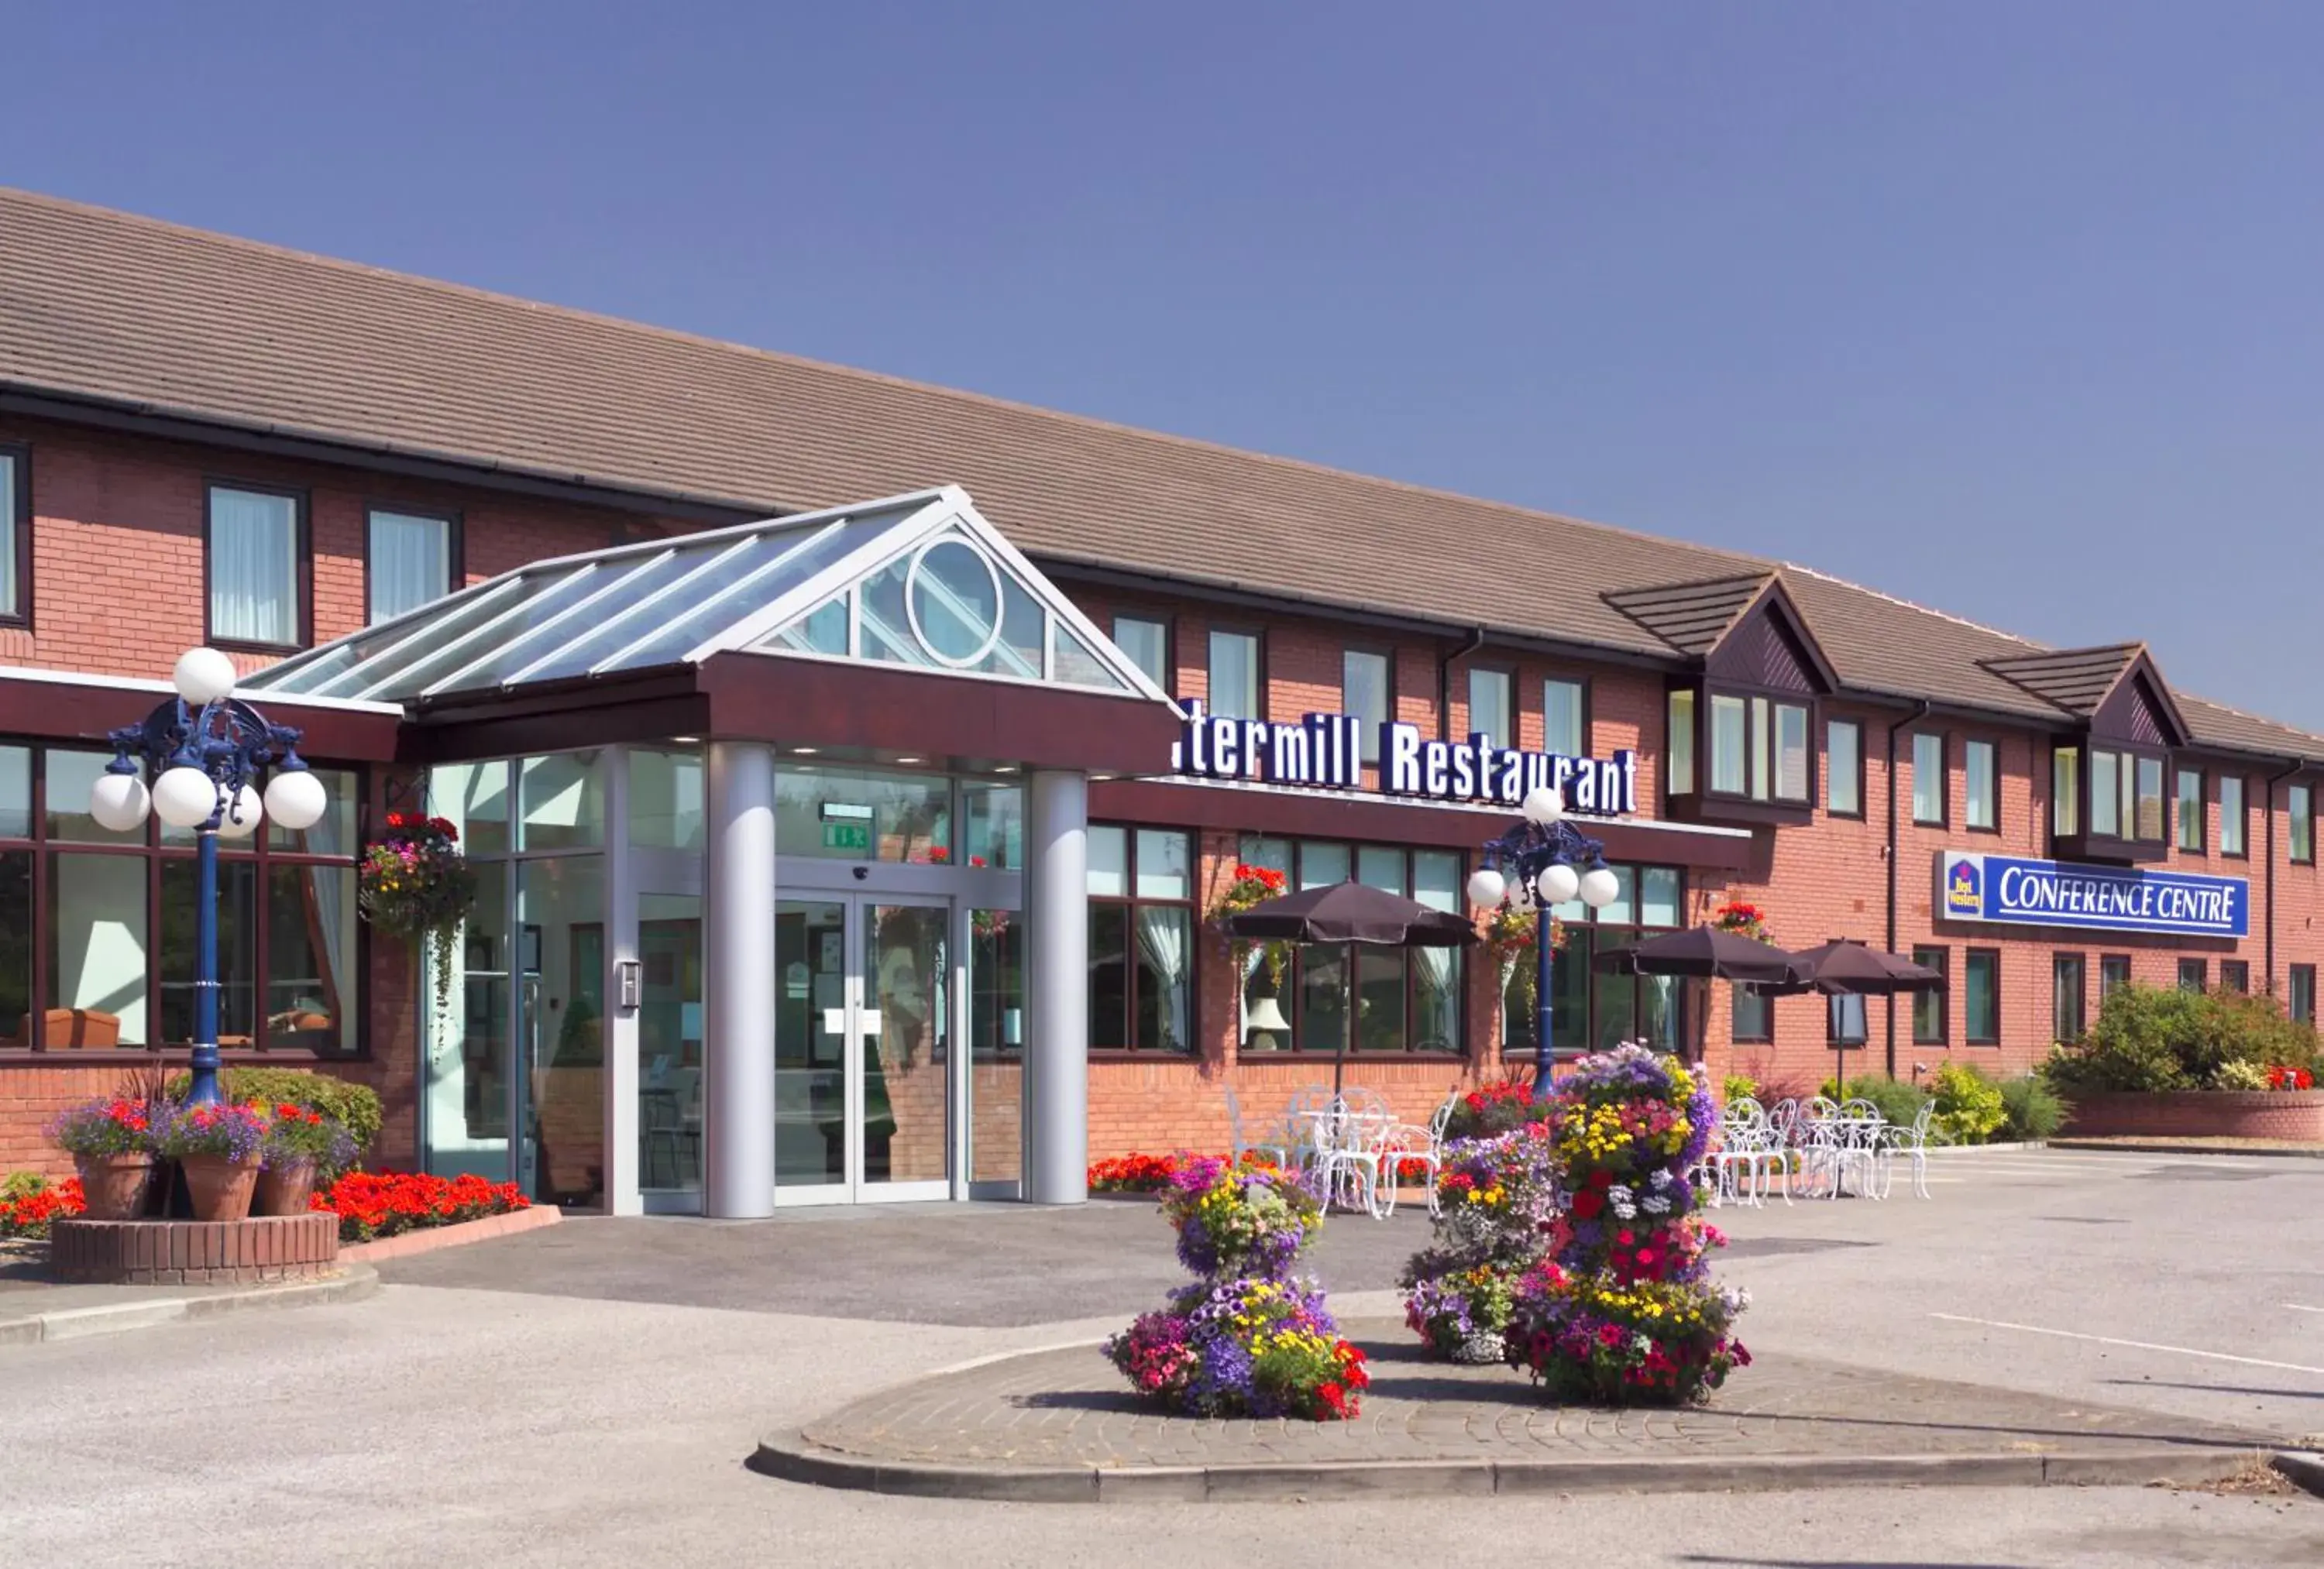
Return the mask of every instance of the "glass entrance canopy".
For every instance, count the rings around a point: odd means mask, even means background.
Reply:
[[[884,665],[1168,702],[1165,694],[988,522],[963,490],[948,486],[870,502],[551,560],[521,568],[278,664],[241,683],[250,692],[405,703],[687,664],[737,653]]]

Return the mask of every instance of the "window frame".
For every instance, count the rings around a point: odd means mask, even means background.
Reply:
[[[1696,686],[1672,689],[1692,692],[1695,714],[1695,798],[1727,808],[1744,808],[1757,821],[1799,822],[1811,821],[1821,792],[1821,705],[1816,699],[1795,693],[1721,682],[1705,682]],[[1743,714],[1739,790],[1720,787],[1716,715],[1721,702],[1740,703]],[[1788,795],[1781,791],[1781,711],[1787,709],[1801,712],[1805,752],[1801,794]]]
[[[2315,826],[2315,798],[2313,787],[2304,781],[2293,780],[2286,784],[2286,849],[2288,864],[2316,865]],[[2298,844],[2301,838],[2306,840],[2306,854],[2298,853]],[[2305,803],[2305,812],[2295,810],[2295,803]]]
[[[1826,997],[1827,1043],[1837,1051],[1866,1047],[1868,1043],[1868,1014],[1863,993],[1852,994],[1836,994]],[[1854,1033],[1848,1033],[1845,1017],[1849,1009],[1852,1004],[1856,1021]]]
[[[2078,841],[2084,836],[2083,823],[2089,808],[2087,778],[2088,749],[2080,740],[2053,739],[2051,746],[2052,765],[2050,781],[2050,837],[2054,849],[2059,840]],[[2060,790],[2061,762],[2070,758],[2072,779],[2070,790]],[[2070,821],[2061,821],[2061,814],[2070,814]]]
[[[1165,693],[1176,697],[1178,693],[1176,676],[1176,617],[1168,614],[1116,609],[1108,618],[1107,633],[1109,639],[1120,646],[1114,631],[1121,621],[1130,620],[1158,628],[1161,633],[1162,668],[1161,678],[1156,683]]]
[[[1592,681],[1588,675],[1550,672],[1544,672],[1540,684],[1543,738],[1541,750],[1556,754],[1561,749],[1552,744],[1548,733],[1548,690],[1554,684],[1564,684],[1575,688],[1579,749],[1566,755],[1581,757],[1592,757],[1594,717],[1592,710]]]
[[[2181,956],[2176,961],[2176,986],[2178,990],[2200,996],[2208,994],[2209,987],[2209,960],[2202,957]]]
[[[1464,666],[1465,681],[1462,711],[1468,717],[1462,735],[1449,739],[1462,741],[1478,730],[1475,711],[1475,688],[1478,676],[1498,674],[1505,684],[1508,735],[1493,734],[1494,745],[1504,748],[1516,748],[1521,722],[1521,699],[1517,670],[1515,665],[1494,661],[1470,661]]]
[[[1912,731],[1913,742],[1910,757],[1913,783],[1909,810],[1911,826],[1950,829],[1950,778],[1951,764],[1950,739],[1947,731],[1918,729]],[[1939,764],[1936,795],[1938,816],[1925,819],[1921,813],[1923,770],[1919,754],[1921,742],[1923,738],[1933,739],[1937,745]]]
[[[363,539],[364,605],[366,627],[382,624],[373,617],[374,519],[379,514],[442,522],[446,527],[446,595],[458,592],[466,585],[464,514],[458,509],[437,506],[408,505],[392,499],[368,498],[364,500]]]
[[[1263,626],[1231,623],[1213,623],[1204,629],[1204,684],[1207,711],[1215,715],[1264,721],[1268,720],[1270,704],[1267,632]],[[1261,711],[1249,714],[1232,713],[1216,707],[1215,663],[1215,638],[1223,636],[1248,638],[1253,645],[1253,670],[1254,704]]]
[[[2246,996],[2251,993],[2249,960],[2232,958],[2221,958],[2218,970],[2218,988],[2221,993],[2232,992]]]
[[[1962,976],[1964,1000],[1964,1044],[1974,1047],[1995,1047],[2000,1044],[2004,1028],[2002,1001],[2002,949],[1996,947],[1977,946],[1965,949]],[[1980,959],[1989,964],[1989,995],[1992,1015],[1990,1033],[1981,1033],[1976,1029],[1977,1022],[1969,1005],[1969,990],[1971,970]]]
[[[1937,971],[1946,984],[1932,991],[1914,994],[1914,1005],[1909,1021],[1912,1045],[1950,1049],[1950,1002],[1951,974],[1950,945],[1928,944],[1912,948],[1911,961]],[[1934,1032],[1923,1032],[1918,1003],[1924,998],[1933,1001],[1936,1015]]]
[[[2288,966],[2287,983],[2287,1014],[2293,1022],[2308,1023],[2312,1030],[2316,1027],[2315,1006],[2316,982],[2318,967],[2314,963],[2296,964]]]
[[[0,610],[0,626],[30,629],[33,627],[34,598],[33,564],[32,456],[30,444],[0,441],[0,461],[12,464],[14,470],[14,504],[6,521],[12,531],[18,605],[14,610]]]
[[[1999,795],[2002,776],[1999,766],[1999,743],[1987,736],[1964,737],[1962,744],[1962,765],[1964,783],[1963,829],[1968,832],[1998,835],[2004,831]],[[1972,759],[1982,747],[1989,768],[1985,793],[1992,821],[1983,823],[1978,822],[1974,811]],[[1948,800],[1950,782],[1947,780]]]
[[[1823,802],[1825,812],[1829,817],[1864,821],[1866,815],[1866,780],[1864,749],[1864,725],[1860,720],[1829,716],[1825,720],[1822,756],[1824,780]],[[1845,726],[1854,736],[1854,763],[1850,781],[1855,801],[1854,811],[1845,811],[1831,805],[1831,783],[1840,776],[1840,771],[1831,765],[1831,734],[1835,728]]]
[[[159,815],[150,814],[135,840],[77,840],[51,835],[47,761],[52,752],[101,757],[103,748],[46,738],[0,735],[0,745],[29,754],[28,834],[0,837],[0,852],[31,857],[28,1015],[36,1020],[59,1005],[51,993],[51,968],[58,935],[51,908],[55,897],[56,860],[61,856],[134,859],[142,863],[146,1041],[117,1048],[152,1061],[188,1051],[193,1042],[166,1038],[167,991],[190,989],[190,983],[165,978],[164,868],[175,865],[190,870],[199,859],[196,840],[164,840]],[[219,842],[219,867],[251,867],[250,921],[252,1033],[250,1044],[221,1046],[225,1062],[282,1066],[373,1061],[370,1023],[372,924],[359,917],[354,922],[337,1033],[343,1044],[334,1050],[268,1042],[268,998],[272,984],[272,887],[275,870],[317,866],[344,871],[354,893],[370,827],[372,779],[368,766],[316,757],[314,766],[346,775],[354,790],[354,837],[344,854],[325,855],[276,846],[265,823],[248,838]],[[55,1059],[44,1044],[15,1041],[16,1022],[7,1022],[8,1033],[0,1033],[0,1062]],[[221,977],[237,986],[242,977]]]
[[[1730,999],[1729,1021],[1730,1043],[1760,1045],[1775,1043],[1775,1013],[1773,997],[1755,991],[1746,983],[1729,983]],[[1761,1009],[1764,1027],[1755,1032],[1748,1032],[1740,1027],[1739,1008],[1746,998],[1755,999]]]
[[[2209,834],[2208,830],[2209,777],[2204,768],[2179,761],[2172,766],[2170,805],[2170,842],[2172,849],[2181,854],[2208,855]],[[2193,809],[2192,843],[2188,842],[2189,825],[2185,813],[2190,803]],[[2194,786],[2191,803],[2184,793],[2187,783],[2191,777]]]
[[[2099,957],[2098,997],[2101,1012],[2107,997],[2115,991],[2135,983],[2133,956],[2127,953],[2101,953]],[[2108,978],[2116,975],[2119,978]]]
[[[2143,859],[2165,859],[2176,840],[2174,760],[2170,749],[2124,741],[2085,739],[2080,744],[2083,764],[2080,789],[2083,832],[2065,837],[2084,847],[2080,853],[2107,859],[2118,853]],[[2149,837],[2138,831],[2138,774],[2142,763],[2153,763],[2159,770],[2159,834]],[[2112,831],[2097,827],[2097,759],[2101,754],[2112,757],[2116,774],[2113,800],[2117,820]]]
[[[1703,757],[1701,751],[1703,699],[1695,686],[1674,685],[1665,689],[1664,711],[1665,734],[1661,784],[1665,803],[1674,798],[1698,799],[1702,794]],[[1677,711],[1683,702],[1686,710],[1686,723],[1677,723]],[[1682,761],[1685,777],[1683,788],[1679,781]]]
[[[1201,979],[1204,924],[1198,896],[1202,882],[1202,835],[1199,830],[1176,825],[1093,820],[1089,827],[1116,829],[1124,835],[1123,872],[1125,893],[1120,895],[1085,895],[1090,907],[1118,906],[1124,910],[1124,1034],[1133,1038],[1121,1045],[1086,1044],[1092,1059],[1137,1058],[1147,1060],[1201,1060],[1204,1054],[1201,1021]],[[1139,1016],[1139,993],[1143,968],[1134,952],[1138,909],[1148,905],[1185,909],[1188,913],[1189,946],[1186,977],[1189,1038],[1180,1048],[1138,1045],[1134,1039]],[[1140,831],[1181,834],[1188,841],[1187,895],[1183,900],[1139,895],[1138,892],[1138,849]]]
[[[1348,663],[1351,657],[1360,656],[1380,659],[1383,666],[1383,721],[1394,721],[1397,716],[1397,658],[1394,645],[1351,641],[1342,645],[1340,696],[1341,713],[1353,716],[1348,703]],[[1379,734],[1377,725],[1368,722],[1360,728],[1359,764],[1376,766],[1379,761]]]
[[[2089,1029],[2089,980],[2088,956],[2086,950],[2055,950],[2052,954],[2052,1035],[2054,1042],[2070,1044],[2083,1040]],[[2073,1010],[2074,1027],[2071,1033],[2061,1032],[2060,999],[2066,995],[2062,984],[2065,970],[2070,966],[2074,973]]]
[[[303,487],[246,481],[228,476],[203,475],[202,583],[204,640],[207,645],[225,650],[281,655],[314,647],[314,616],[312,520],[310,492]],[[292,503],[294,528],[294,590],[300,601],[294,610],[296,641],[286,643],[219,637],[215,627],[215,501],[220,490],[288,500]],[[368,552],[367,523],[364,551]]]
[[[2216,794],[2221,819],[2218,854],[2224,858],[2247,860],[2249,857],[2248,821],[2250,790],[2248,778],[2241,774],[2224,771],[2216,779]],[[2226,801],[2227,790],[2232,783],[2239,798],[2237,805],[2231,815]],[[2230,824],[2235,830],[2232,840],[2229,833]]]

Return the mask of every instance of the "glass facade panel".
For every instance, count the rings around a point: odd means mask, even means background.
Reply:
[[[803,766],[779,760],[776,774],[778,854],[841,860],[941,863],[951,860],[953,849],[951,781],[943,776]]]
[[[1913,754],[1913,811],[1914,822],[1926,825],[1941,825],[1945,820],[1947,789],[1944,738],[1939,734],[1922,732],[1914,735]]]
[[[1714,694],[1711,699],[1711,790],[1716,793],[1740,795],[1746,793],[1748,782],[1747,745],[1748,728],[1747,705],[1742,699]]]
[[[50,1007],[103,1015],[96,1023],[113,1021],[120,1045],[150,1044],[147,1014],[148,938],[148,861],[144,857],[60,852],[51,856],[48,918],[49,940],[47,988]]]
[[[1637,884],[1637,869],[1628,865],[1616,865],[1611,867],[1617,882],[1618,890],[1614,898],[1594,913],[1594,920],[1600,925],[1630,925],[1636,922]]]
[[[1019,869],[1024,866],[1023,792],[1019,786],[970,783],[964,790],[969,864],[1001,869]]]
[[[621,596],[632,610],[527,673],[526,680],[546,680],[610,668],[638,669],[678,661],[835,564],[908,512],[889,511],[832,525],[798,525],[761,535],[748,550],[722,555],[680,591],[649,606],[636,607],[634,594]],[[848,650],[848,598],[843,592],[792,624],[797,636],[761,640],[758,647],[788,646],[844,657]]]
[[[426,1103],[424,1165],[435,1175],[482,1174],[496,1181],[509,1179],[509,1116],[514,1064],[511,1049],[514,1025],[513,947],[505,865],[480,866],[477,895],[455,953],[456,972],[450,989],[455,1017],[430,1016],[430,1050],[425,1054]],[[426,996],[434,996],[433,959],[429,958]]]
[[[1051,619],[1052,654],[1051,678],[1071,684],[1115,691],[1129,691],[1129,685],[1110,668],[1088,642],[1060,619]]]
[[[520,1038],[517,1069],[525,1076],[523,1096],[527,1116],[519,1179],[537,1202],[588,1207],[602,1205],[605,1161],[604,1130],[605,916],[603,858],[586,855],[525,860],[515,866],[519,912],[516,947]]]
[[[1452,852],[1415,851],[1412,858],[1413,897],[1416,902],[1434,909],[1457,913],[1462,907],[1463,896],[1461,858]]]
[[[355,853],[357,812],[361,780],[355,773],[318,767],[310,771],[311,776],[324,787],[327,802],[324,815],[310,828],[295,831],[283,829],[268,819],[266,830],[269,846],[276,849],[300,853],[352,858]]]
[[[604,840],[604,790],[600,752],[593,751],[547,755],[521,759],[518,769],[521,806],[520,849],[527,850],[569,850],[601,848]]]
[[[1133,1039],[1130,1020],[1132,945],[1130,906],[1125,904],[1091,904],[1090,910],[1088,1019],[1090,1032],[1089,1046],[1093,1051],[1129,1050]]]
[[[1591,753],[1584,732],[1584,689],[1581,682],[1559,678],[1547,678],[1544,686],[1545,749],[1552,753],[1583,757]]]
[[[1855,721],[1835,720],[1827,723],[1825,775],[1827,811],[1836,815],[1857,816],[1862,815],[1861,729]]]
[[[1357,1026],[1353,1049],[1365,1051],[1401,1051],[1406,1045],[1405,1008],[1406,993],[1406,954],[1401,950],[1359,945],[1353,948],[1357,994]]]
[[[1093,1049],[1185,1051],[1194,1049],[1194,893],[1191,836],[1182,831],[1096,825],[1090,830],[1090,1044]],[[1273,989],[1262,968],[1248,984]]]
[[[1192,898],[1193,878],[1190,836],[1178,831],[1141,829],[1137,832],[1135,891],[1137,898],[1184,901]]]
[[[1299,1014],[1296,1024],[1296,1043],[1303,1051],[1330,1053],[1343,1050],[1347,1043],[1350,972],[1349,955],[1354,950],[1345,946],[1303,945],[1297,951],[1300,979]]]
[[[1964,747],[1966,826],[1973,829],[1992,830],[1998,826],[1997,749],[1990,741],[1969,739]]]
[[[1666,745],[1668,764],[1667,794],[1679,795],[1692,794],[1695,789],[1695,693],[1689,689],[1668,693]]]
[[[1594,1031],[1591,1049],[1601,1051],[1609,1051],[1637,1037],[1638,1030],[1637,977],[1600,973],[1594,975]]]
[[[1343,653],[1342,711],[1360,720],[1360,753],[1362,762],[1378,761],[1379,726],[1390,717],[1390,663],[1388,656],[1376,651],[1350,649]]]
[[[1997,950],[1971,949],[1966,951],[1963,981],[1964,1016],[1966,1039],[1969,1044],[1996,1044],[1999,1042],[2001,1023],[1998,994],[2000,955]]]
[[[1256,635],[1213,629],[1208,636],[1208,711],[1215,714],[1257,719],[1265,717],[1260,689],[1259,644]]]
[[[774,635],[760,646],[778,651],[786,649],[841,658],[849,655],[851,593],[844,593],[826,601]]]
[[[1161,619],[1120,614],[1113,619],[1111,639],[1130,661],[1167,693],[1175,691],[1168,667],[1168,624]]]
[[[1406,851],[1396,848],[1367,845],[1359,847],[1357,854],[1357,880],[1363,885],[1401,895],[1406,894]]]
[[[1639,874],[1639,924],[1647,927],[1674,927],[1681,924],[1682,876],[1676,868],[1646,867]]]
[[[1489,734],[1498,745],[1509,745],[1515,734],[1511,698],[1511,677],[1506,670],[1472,667],[1468,674],[1469,732]]]
[[[465,849],[471,856],[506,854],[510,847],[509,762],[498,761],[442,765],[431,769],[428,799],[431,811],[453,822]]]
[[[1462,1051],[1461,994],[1465,956],[1462,950],[1443,948],[1419,948],[1408,950],[1413,979],[1413,1046],[1423,1051],[1458,1052]]]
[[[847,905],[840,901],[783,901],[777,905],[777,974],[784,978],[777,996],[776,1063],[776,1183],[778,1187],[839,1185],[847,1179],[844,1012],[850,964],[847,953]]]
[[[1319,841],[1303,841],[1299,847],[1297,886],[1302,890],[1351,880],[1351,856],[1349,847],[1342,844]]]
[[[1106,825],[1092,825],[1087,831],[1085,858],[1087,890],[1092,897],[1121,898],[1129,895],[1128,830]]]
[[[1133,1042],[1139,1049],[1170,1051],[1190,1051],[1194,1043],[1191,1005],[1193,952],[1193,913],[1189,906],[1141,904],[1136,907],[1133,928],[1137,962],[1137,1013]]]
[[[323,1053],[353,1052],[358,1040],[353,1004],[359,996],[356,877],[354,867],[275,863],[268,870],[266,997],[261,1044],[269,1049],[303,1049]]]
[[[949,906],[890,905],[870,910],[863,993],[877,1014],[877,1025],[865,1035],[861,1131],[864,1182],[869,1183],[940,1181],[948,1176],[950,1115],[946,1088],[952,987]]]
[[[32,754],[30,748],[20,747],[0,747],[0,839],[28,839],[32,836]]]
[[[100,827],[88,812],[92,787],[112,761],[111,754],[49,748],[45,753],[42,768],[45,797],[45,829],[48,839],[101,844],[141,844],[146,840],[144,828],[118,832]]]
[[[1010,1181],[1021,1176],[1025,964],[1023,922],[1016,913],[1007,911],[975,909],[970,912],[969,989],[972,1072],[969,1172],[972,1181]]]
[[[43,1043],[32,1018],[35,948],[33,851],[0,849],[0,1044],[28,1048]]]
[[[630,843],[641,848],[700,850],[706,843],[705,810],[705,763],[699,751],[633,748],[629,753],[628,816]]]
[[[703,955],[700,899],[694,895],[638,895],[640,986],[638,1010],[638,1159],[641,1188],[654,1191],[698,1191],[702,1186],[703,1076]]]

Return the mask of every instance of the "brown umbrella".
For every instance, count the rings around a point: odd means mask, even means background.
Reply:
[[[1945,989],[1945,977],[1939,972],[1858,941],[1837,940],[1794,955],[1799,977],[1793,983],[1763,988],[1774,994],[1786,995],[1812,990],[1830,996],[1889,996]],[[1844,1042],[1837,1044],[1836,1082],[1844,1091],[1847,1047]]]
[[[1772,945],[1714,927],[1698,927],[1651,939],[1628,947],[1610,950],[1595,956],[1592,968],[1609,972],[1642,975],[1712,977],[1777,987],[1796,982],[1795,956]]]

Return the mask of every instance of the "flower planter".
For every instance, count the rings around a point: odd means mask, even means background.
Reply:
[[[2072,1096],[2066,1133],[2079,1137],[2144,1136],[2259,1138],[2324,1142],[2324,1090],[2292,1091],[2205,1091],[2140,1093],[2088,1093]]]
[[[150,1154],[137,1153],[108,1156],[78,1156],[75,1162],[82,1186],[87,1218],[104,1220],[126,1220],[139,1217],[144,1212],[154,1163]]]
[[[253,1204],[255,1214],[263,1216],[296,1216],[309,1212],[316,1174],[315,1161],[309,1160],[275,1162],[262,1169],[257,1179]]]
[[[191,1154],[180,1158],[195,1220],[202,1222],[240,1221],[248,1217],[261,1168],[254,1161],[235,1161],[225,1156]]]

